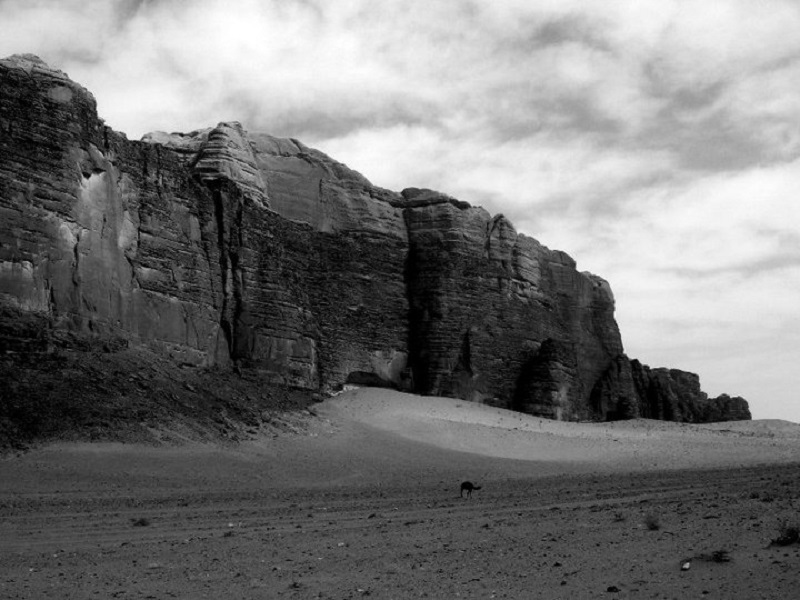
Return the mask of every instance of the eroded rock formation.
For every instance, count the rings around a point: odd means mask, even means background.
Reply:
[[[92,94],[31,55],[0,60],[0,306],[5,314],[1,333],[5,349],[22,347],[33,331],[68,332],[102,344],[111,339],[148,345],[184,363],[251,369],[267,382],[320,391],[336,390],[348,383],[388,385],[421,393],[454,396],[560,419],[607,419],[637,417],[701,420],[750,417],[742,399],[706,399],[694,374],[643,367],[624,356],[609,284],[597,276],[579,272],[572,258],[517,232],[507,219],[437,192],[410,188],[398,193],[376,187],[358,173],[297,141],[246,132],[237,122],[187,134],[154,133],[132,142],[100,121]]]

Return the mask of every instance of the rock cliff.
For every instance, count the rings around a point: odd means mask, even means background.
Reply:
[[[746,401],[736,398],[707,399],[694,374],[644,367],[624,355],[610,287],[602,278],[578,271],[572,258],[517,232],[507,219],[434,191],[410,188],[398,193],[376,187],[358,173],[298,141],[248,133],[238,122],[184,134],[152,133],[134,142],[103,124],[91,93],[32,55],[19,55],[0,61],[0,291],[0,349],[12,353],[66,334],[96,344],[144,345],[183,364],[246,370],[266,383],[327,393],[348,384],[385,385],[422,393],[454,396],[563,420],[644,417],[694,421],[749,417]]]

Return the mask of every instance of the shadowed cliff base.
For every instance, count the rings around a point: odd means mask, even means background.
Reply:
[[[312,392],[278,385],[264,386],[257,374],[212,367],[205,368],[179,362],[143,346],[129,346],[126,340],[107,340],[100,345],[93,340],[56,331],[56,335],[38,336],[39,344],[27,337],[25,349],[10,350],[7,338],[2,340],[0,356],[0,453],[28,450],[42,444],[68,441],[119,442],[161,446],[171,446],[202,442],[229,445],[258,436],[302,432],[311,416],[307,408],[315,402]]]

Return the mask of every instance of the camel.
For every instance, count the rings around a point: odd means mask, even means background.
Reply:
[[[471,494],[473,490],[480,490],[481,486],[476,485],[469,481],[465,481],[461,483],[460,490],[461,491],[460,495],[462,498],[465,489],[467,493],[467,498],[471,498]]]

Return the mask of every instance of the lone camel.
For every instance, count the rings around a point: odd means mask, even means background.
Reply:
[[[467,493],[467,498],[470,498],[473,490],[480,490],[481,486],[476,485],[469,481],[465,481],[461,483],[460,490],[460,495],[462,498],[465,490]]]

